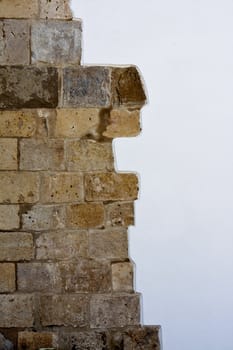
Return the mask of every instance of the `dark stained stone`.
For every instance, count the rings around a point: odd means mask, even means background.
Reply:
[[[140,327],[126,331],[124,335],[124,350],[132,350],[130,349],[139,350],[160,350],[160,344],[159,333],[160,327],[152,326],[143,326],[145,327]]]
[[[84,332],[60,333],[59,346],[60,344],[61,349],[66,350],[100,350],[110,350],[108,346],[107,345],[107,336],[106,332],[102,332],[90,331],[88,332]]]

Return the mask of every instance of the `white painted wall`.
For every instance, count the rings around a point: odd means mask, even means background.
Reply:
[[[141,195],[136,207],[136,227],[129,230],[131,254],[137,266],[137,290],[143,292],[144,323],[149,324],[162,324],[164,350],[232,350],[233,344],[233,137],[233,0],[226,0],[73,0],[74,15],[84,20],[84,63],[138,64],[146,82],[150,103],[143,111],[143,134],[135,139],[116,140],[118,170],[136,170],[141,176]]]

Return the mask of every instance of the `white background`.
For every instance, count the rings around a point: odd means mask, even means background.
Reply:
[[[162,324],[164,350],[233,350],[233,138],[233,0],[73,0],[74,15],[84,20],[84,49],[83,62],[93,64],[135,64],[139,66],[146,83],[150,104],[142,111],[143,132],[140,137],[115,141],[118,169],[139,172],[141,180],[141,194],[136,206],[136,227],[130,229],[130,253],[136,264],[136,289],[143,293],[143,323],[148,324]]]

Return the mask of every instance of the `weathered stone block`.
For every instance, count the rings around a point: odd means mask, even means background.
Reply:
[[[102,143],[92,140],[80,140],[76,141],[70,140],[66,142],[66,153],[67,169],[70,171],[86,171],[111,170],[113,169],[114,159],[113,161],[112,147],[111,143]]]
[[[139,110],[130,111],[125,109],[115,109],[111,110],[110,115],[106,129],[103,133],[103,137],[104,136],[108,138],[127,137],[137,136],[140,132],[141,131],[140,124],[140,114]]]
[[[33,240],[32,234],[28,233],[20,232],[1,232],[0,235],[0,248],[1,246],[0,255],[0,261],[18,261],[22,260],[26,261],[32,259],[34,255]]]
[[[160,327],[152,326],[146,326],[142,327],[138,327],[127,330],[123,335],[123,338],[124,350],[142,350],[140,349],[147,350],[160,350],[160,340],[159,335]]]
[[[106,224],[109,226],[115,227],[116,226],[120,226],[127,227],[131,225],[134,225],[134,204],[131,202],[117,202],[109,204],[105,205],[106,211]]]
[[[108,172],[104,173],[97,173],[89,174],[85,175],[85,197],[87,201],[97,201],[104,200],[102,201],[115,200],[122,200],[127,201],[137,199],[138,189],[138,179],[136,175],[132,173],[113,173]]]
[[[30,209],[25,208],[25,211],[23,212],[22,219],[23,229],[28,230],[42,231],[47,230],[55,230],[60,229],[65,227],[65,209],[63,206],[53,205],[38,205],[34,206]]]
[[[118,262],[112,264],[112,285],[113,291],[120,292],[132,292],[133,290],[133,264],[129,262]]]
[[[40,2],[40,16],[41,18],[50,19],[72,19],[72,13],[70,9],[69,4],[70,0],[55,0],[51,1],[45,0],[39,0]]]
[[[89,238],[90,252],[90,256],[94,258],[119,259],[124,259],[128,258],[128,242],[127,231],[123,229],[119,230],[120,229],[113,229],[111,230],[102,230],[90,231]]]
[[[0,68],[0,109],[38,108],[53,108],[57,107],[58,101],[58,76],[57,69],[52,67],[16,66],[12,67],[2,66]]]
[[[85,332],[60,332],[59,340],[60,348],[63,350],[77,349],[84,350],[86,349],[91,350],[106,350],[115,349],[113,348],[109,348],[108,345],[108,341],[106,332],[91,331],[87,331]]]
[[[84,203],[82,204],[76,204],[72,205],[67,208],[67,226],[71,227],[72,228],[95,228],[102,227],[104,224],[104,208],[103,204],[99,203],[94,203],[88,204]]]
[[[23,295],[15,294],[6,295],[2,294],[0,297],[0,327],[4,327],[8,328],[13,327],[32,327],[34,322],[34,299],[32,295],[28,294]]]
[[[17,205],[0,205],[0,230],[7,230],[18,229],[20,225],[19,210],[19,206]]]
[[[10,293],[15,291],[15,265],[11,263],[1,263],[0,266],[0,293]],[[1,238],[0,240],[1,242]]]
[[[30,2],[26,0],[1,0],[0,3],[0,17],[3,18],[35,18],[38,14],[39,11],[38,0],[30,0]]]
[[[63,107],[110,107],[110,73],[108,68],[99,66],[91,66],[89,67],[69,68],[65,68],[63,72]]]
[[[64,326],[83,327],[88,326],[89,321],[88,318],[89,300],[88,296],[84,295],[76,294],[67,294],[65,295],[44,295],[40,297],[40,316],[41,322],[43,326]]]
[[[18,153],[17,144],[17,139],[0,139],[0,170],[17,170],[18,166],[17,151]]]
[[[84,195],[83,184],[83,176],[79,174],[65,173],[57,173],[55,174],[46,175],[42,176],[41,191],[41,201],[45,203],[52,203],[72,202],[79,201],[83,200]]]
[[[94,138],[98,137],[98,130],[100,126],[100,110],[93,108],[81,108],[77,109],[57,109],[57,115],[55,124],[54,129],[54,137],[61,137],[70,138],[74,137],[79,138],[84,137],[89,135]]]
[[[48,259],[53,260],[61,260],[76,259],[80,257],[87,257],[88,253],[88,239],[87,232],[83,231],[57,231],[53,232],[47,232],[42,234],[37,238],[36,243],[36,258],[40,260],[44,260]]]
[[[36,140],[32,139],[20,140],[20,169],[23,170],[64,170],[64,140],[47,140],[47,141],[39,139]]]
[[[21,111],[23,110],[19,111],[0,111],[0,136],[3,137],[24,137],[24,138],[33,136],[36,130],[36,115],[35,111],[31,110],[27,110]]]
[[[56,333],[48,332],[32,332],[24,331],[18,333],[18,350],[37,350],[43,348],[57,348],[58,346],[58,336]]]
[[[122,327],[129,326],[138,325],[140,321],[140,300],[138,294],[132,294],[130,295],[124,294],[120,295],[92,295],[90,302],[90,324],[91,328],[105,328]]]
[[[39,175],[35,173],[23,172],[2,172],[0,175],[0,203],[36,203],[39,199]]]
[[[56,21],[36,22],[32,24],[31,33],[31,41],[32,59],[32,63],[48,63],[57,65],[64,64],[79,64],[81,59],[81,39],[82,35],[81,22],[82,21],[77,20],[73,21]]]

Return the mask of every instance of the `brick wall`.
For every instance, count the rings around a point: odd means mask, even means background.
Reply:
[[[115,168],[112,138],[136,136],[140,131],[140,110],[145,102],[145,94],[137,68],[133,66],[120,67],[110,66],[81,66],[82,22],[73,19],[67,0],[1,0],[0,5],[0,234],[0,332],[12,341],[19,350],[36,350],[43,347],[53,347],[60,350],[160,349],[158,334],[160,327],[140,325],[140,295],[134,291],[133,278],[133,265],[128,256],[127,228],[134,223],[133,203],[138,193],[138,177],[131,173],[118,173]]]

